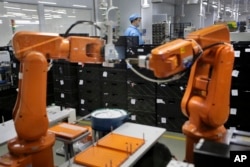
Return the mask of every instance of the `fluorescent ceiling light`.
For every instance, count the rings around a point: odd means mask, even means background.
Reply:
[[[77,16],[70,15],[72,16],[68,15],[69,18],[75,18]]]
[[[81,7],[86,8],[88,6],[82,5],[73,4],[72,6],[75,7]]]
[[[62,16],[60,15],[52,15],[53,18],[62,18]]]
[[[7,14],[5,14],[1,16],[0,17],[15,17],[17,16]]]
[[[143,0],[142,6],[143,8],[147,8],[150,7],[149,2],[148,4],[148,0]]]
[[[51,4],[56,5],[56,3],[54,2],[41,1],[38,1],[38,3],[45,4]]]
[[[30,11],[34,12],[38,10],[32,9],[21,9],[24,11]]]
[[[11,9],[20,10],[20,8],[7,6],[4,6],[4,8]]]
[[[22,19],[32,19],[32,17],[28,16],[23,16]]]
[[[56,11],[56,13],[61,14],[66,14],[66,11]]]
[[[45,9],[45,12],[52,12],[54,10],[49,9]]]
[[[39,21],[38,20],[34,21],[26,20],[15,20],[15,24],[39,24]]]
[[[24,13],[12,12],[7,12],[7,14],[9,14],[17,16],[25,16],[25,14]]]

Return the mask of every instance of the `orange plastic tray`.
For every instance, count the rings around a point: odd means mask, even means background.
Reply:
[[[137,138],[124,135],[122,135],[114,133],[110,133],[108,134],[102,138],[97,142],[97,145],[100,146],[117,150],[123,151],[128,153],[131,154],[133,153],[144,144],[144,139]]]
[[[88,128],[77,125],[66,123],[59,123],[59,124],[54,126],[50,128],[49,129],[48,131],[55,133],[55,135],[62,137],[74,139],[73,138],[79,137],[78,136],[87,132],[88,130]]]
[[[97,140],[96,146],[92,146],[88,148],[82,152],[76,155],[74,161],[79,164],[86,166],[95,167],[105,167],[109,166],[116,167],[120,166],[128,157],[144,144],[144,139],[141,139],[114,133],[109,133],[98,141]]]
[[[75,163],[77,163],[84,166],[93,167],[105,167],[109,166],[116,167],[120,166],[128,157],[129,156],[127,153],[120,151],[107,148],[98,146],[92,146],[90,147],[76,155],[74,159]]]

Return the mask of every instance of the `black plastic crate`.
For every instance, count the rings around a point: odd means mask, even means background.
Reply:
[[[56,102],[55,101],[54,94],[47,94],[46,102],[47,106],[52,104]]]
[[[88,98],[84,99],[83,98],[79,99],[79,106],[82,108],[84,108],[88,110],[92,110],[97,109],[101,107],[101,99],[97,98],[94,98],[90,99],[92,98]]]
[[[101,97],[102,93],[100,89],[89,88],[85,88],[80,90],[79,90],[78,94],[80,99],[101,99]]]
[[[7,91],[3,91],[1,92],[0,101],[0,110],[3,109],[8,110],[12,110],[16,102],[17,96],[17,92],[11,91],[5,90]],[[9,91],[9,94],[4,94],[7,93],[8,93]]]
[[[101,81],[99,80],[81,79],[79,79],[78,82],[78,87],[79,91],[84,91],[85,89],[88,90],[96,90],[101,91]]]
[[[244,89],[243,87],[243,89],[239,87],[238,89],[236,88],[232,88],[230,94],[231,92],[230,97],[230,107],[242,108],[249,109],[250,109],[250,107],[248,103],[249,103],[249,100],[248,100],[250,96],[250,89]]]
[[[163,115],[167,117],[178,117],[183,116],[183,114],[181,110],[181,101],[180,99],[170,98],[157,98],[156,103],[156,111],[158,115]]]
[[[127,103],[125,102],[116,102],[109,100],[107,100],[103,99],[102,102],[101,107],[104,108],[117,108],[127,110]]]
[[[232,74],[232,81],[231,79],[232,84],[238,83],[237,84],[241,83],[242,84],[246,84],[250,85],[250,82],[248,78],[250,70],[250,65],[247,67],[241,67],[243,66],[236,68],[234,68]]]
[[[77,71],[78,65],[79,64],[75,63],[66,62],[62,60],[63,61],[57,61],[53,63],[53,67],[52,68],[54,77],[55,76],[77,76]]]
[[[249,115],[249,109],[243,110],[245,109],[239,109],[238,108],[237,113],[232,114],[232,113],[230,114],[228,119],[226,123],[225,122],[225,127],[228,128],[233,127],[237,129],[237,130],[250,131],[249,122],[250,113]]]
[[[87,109],[84,107],[79,106],[79,108],[76,114],[79,116],[84,116],[89,115],[92,111]]]
[[[52,83],[47,83],[47,95],[54,94],[54,84]]]
[[[18,77],[18,74],[20,70],[20,63],[18,62],[12,62],[11,67],[11,69],[12,73],[16,74]]]
[[[133,95],[146,96],[156,96],[156,83],[151,82],[147,81],[140,80],[140,81],[128,79],[127,82],[128,91],[128,95],[133,96]]]
[[[157,113],[153,112],[152,113],[139,111],[133,110],[128,110],[129,114],[130,114],[130,118],[131,122],[137,123],[140,124],[152,126],[156,126],[157,124],[156,118],[156,114]],[[141,132],[142,134],[143,136],[143,132]]]
[[[12,119],[12,117],[13,109],[16,103],[17,95],[17,94],[16,90],[11,88],[12,89],[4,90],[6,91],[1,91],[0,96],[0,114],[1,118],[3,115],[4,121],[8,121],[8,120]]]
[[[53,71],[51,70],[49,70],[47,74],[47,83],[53,83],[53,77],[54,79],[53,75]]]
[[[230,114],[225,124],[223,125],[228,129],[232,127],[237,128],[241,125],[240,124],[241,120],[240,120],[238,115],[236,114],[237,115],[233,114]]]
[[[181,99],[183,96],[185,91],[185,87],[181,84],[180,84],[177,82],[170,82],[172,83],[165,84],[161,84],[157,85],[156,90],[156,96],[160,98],[170,98]]]
[[[126,104],[127,100],[127,92],[123,91],[118,92],[112,91],[108,91],[110,92],[102,92],[102,93],[101,97],[103,102],[109,102],[118,103],[122,103]]]
[[[99,65],[93,64],[88,64],[90,65],[85,65],[83,66],[79,65],[78,68],[77,72],[79,80],[81,79],[86,80],[86,79],[89,80],[99,80],[100,78],[101,69],[101,65],[97,64]]]
[[[18,75],[19,77],[20,66],[20,62],[16,59],[14,59],[11,63],[11,74],[13,82],[13,86],[16,87],[18,87],[19,78]]]
[[[134,65],[133,67],[136,71],[145,76],[152,79],[157,79],[154,75],[153,71],[143,68],[137,67],[139,66]],[[136,81],[149,82],[151,82],[143,78],[138,75],[133,71],[130,69],[128,69],[127,72],[127,79],[129,80]]]
[[[55,103],[58,104],[64,105],[68,104],[68,105],[72,104],[74,107],[76,102],[77,104],[78,102],[78,93],[77,89],[70,91],[63,91],[58,89],[54,89],[54,93]]]
[[[103,81],[101,82],[101,86],[102,92],[116,92],[120,94],[124,94],[125,92],[127,95],[127,83],[125,81],[123,82],[108,80],[110,81]]]
[[[113,81],[126,82],[127,78],[127,70],[125,69],[111,68],[107,68],[105,67],[101,69],[101,73],[100,76],[101,80],[106,81],[108,80]]]
[[[250,41],[243,41],[241,42],[234,42],[233,45],[235,53],[235,57],[234,64],[235,67],[242,66],[249,66],[250,64]]]
[[[77,101],[73,101],[75,102],[67,102],[62,105],[62,107],[67,108],[74,108],[76,111],[76,113],[79,109],[79,105]]]
[[[184,117],[168,117],[160,115],[157,115],[157,126],[159,127],[166,128],[167,131],[182,133],[182,127],[184,123],[188,120],[187,118],[183,116]]]
[[[54,79],[54,87],[57,89],[65,90],[66,91],[70,91],[75,89],[79,86],[76,85],[78,85],[78,81],[76,76],[70,76],[72,77],[68,76],[69,77],[65,76],[55,76]]]
[[[247,103],[247,101],[249,101],[250,94],[250,90],[233,89],[232,89],[231,89],[230,104],[238,105],[242,105],[243,103]],[[247,105],[249,105],[248,103]]]
[[[136,110],[138,111],[151,113],[156,112],[156,101],[155,97],[136,96],[128,96],[127,101],[128,99],[128,110]]]

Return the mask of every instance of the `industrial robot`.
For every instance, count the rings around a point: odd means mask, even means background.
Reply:
[[[152,50],[150,55],[146,58],[144,62],[148,62],[148,68],[154,71],[154,75],[159,78],[169,77],[186,71],[186,69],[191,68],[185,92],[181,102],[181,108],[182,112],[188,119],[181,128],[186,137],[186,152],[185,161],[193,163],[193,153],[194,145],[202,138],[214,141],[222,142],[226,132],[224,125],[228,118],[230,109],[230,95],[232,71],[234,63],[234,51],[233,47],[230,43],[230,39],[228,27],[225,25],[213,25],[208,27],[201,29],[191,33],[184,39],[178,39],[158,47]]]
[[[70,36],[71,37],[62,37],[57,34],[51,33],[45,33],[27,32],[26,31],[14,33],[13,42],[13,47],[16,58],[20,61],[20,69],[17,101],[13,111],[13,117],[15,128],[18,136],[8,142],[8,153],[0,158],[0,164],[13,167],[25,167],[31,165],[34,167],[53,167],[53,147],[55,140],[54,134],[48,132],[48,119],[46,109],[46,86],[48,69],[51,64],[49,60],[63,59],[70,62],[92,63],[99,64],[116,61],[116,57],[114,53],[113,46],[105,49],[105,40],[98,38]],[[194,145],[201,138],[217,141],[221,140],[226,132],[224,125],[229,115],[229,97],[231,80],[231,76],[234,60],[234,51],[231,45],[228,28],[224,25],[213,25],[189,34],[186,39],[177,39],[162,45],[152,50],[150,54],[143,60],[149,69],[153,71],[156,77],[161,78],[171,77],[183,72],[187,69],[191,68],[189,79],[181,104],[181,108],[184,115],[188,116],[188,121],[184,124],[182,129],[186,137],[186,155],[185,160],[189,162],[193,162],[193,149]]]

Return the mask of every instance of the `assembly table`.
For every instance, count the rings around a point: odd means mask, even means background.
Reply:
[[[111,132],[112,133],[117,133],[117,134],[129,136],[139,138],[144,138],[145,142],[136,152],[129,156],[129,158],[120,166],[123,167],[128,167],[132,166],[149,150],[158,140],[163,134],[166,131],[165,128],[162,128],[145,125],[127,122],[126,122]],[[84,166],[74,163],[74,157],[68,161],[62,164],[60,167],[82,167]],[[96,158],[100,158],[102,157],[98,157]]]

